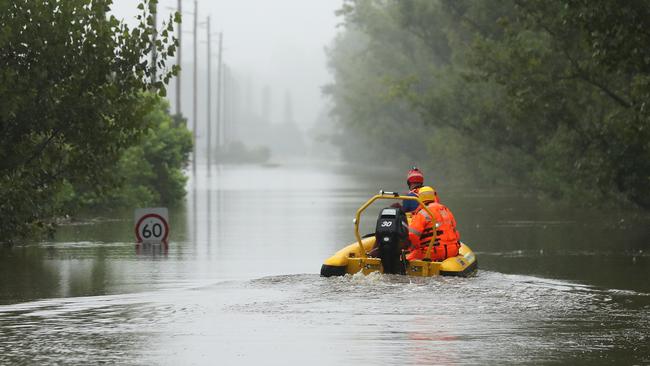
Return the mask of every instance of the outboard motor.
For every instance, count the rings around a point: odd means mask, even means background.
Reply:
[[[408,241],[408,224],[406,214],[399,208],[388,207],[383,209],[378,217],[375,232],[376,242],[375,246],[378,247],[378,252],[382,262],[384,273],[391,274],[405,274],[405,267],[401,255],[402,249],[406,248]]]

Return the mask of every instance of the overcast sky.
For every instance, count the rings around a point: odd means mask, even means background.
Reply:
[[[324,49],[334,37],[337,31],[336,25],[338,21],[333,12],[340,7],[342,0],[198,0],[199,22],[205,22],[205,18],[210,14],[213,32],[222,31],[224,36],[224,60],[238,72],[250,75],[253,91],[255,108],[259,108],[261,91],[265,84],[271,86],[273,107],[270,120],[275,121],[282,117],[285,92],[291,92],[294,118],[302,124],[311,124],[324,104],[319,88],[329,82]],[[192,28],[194,5],[193,0],[184,0],[183,5],[183,64],[192,62]],[[115,0],[113,9],[116,16],[131,22],[137,12],[135,0]],[[161,0],[159,4],[159,22],[177,6],[177,0]],[[205,41],[207,37],[205,28],[199,28],[199,61],[205,60]],[[183,111],[186,116],[191,117],[191,108],[184,102]],[[182,81],[185,89],[191,71],[185,67],[187,77]],[[215,41],[213,48],[215,54],[217,49]]]

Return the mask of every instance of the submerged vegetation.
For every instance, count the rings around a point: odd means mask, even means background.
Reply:
[[[64,191],[63,204],[66,212],[74,212],[80,209],[105,209],[142,207],[154,205],[176,206],[181,203],[186,194],[185,187],[187,179],[182,170],[187,165],[192,147],[192,137],[184,119],[172,118],[168,111],[168,102],[158,97],[152,96],[157,100],[153,110],[144,117],[145,124],[149,126],[139,142],[123,151],[118,159],[110,168],[115,183],[105,191],[99,192],[88,186],[74,186],[67,181]]]
[[[142,2],[138,7],[141,11],[138,24],[131,28],[109,15],[111,0],[70,0],[42,1],[21,0],[17,1],[0,1],[0,218],[0,240],[7,241],[26,236],[52,231],[54,218],[72,213],[78,208],[94,204],[149,202],[176,202],[182,193],[184,180],[179,169],[187,159],[190,141],[184,126],[172,123],[159,97],[165,93],[165,85],[176,71],[176,66],[166,70],[166,58],[174,55],[176,48],[171,18],[167,20],[160,35],[154,35],[152,10],[156,0]],[[155,66],[148,60],[153,47],[157,51],[157,61]]]
[[[581,0],[548,1],[528,0],[471,1],[466,0],[348,0],[340,11],[344,28],[329,50],[329,64],[336,81],[325,89],[334,102],[333,113],[345,132],[334,138],[348,156],[359,156],[358,150],[366,150],[368,159],[377,156],[395,156],[398,161],[415,162],[428,167],[440,180],[488,185],[517,185],[542,191],[554,198],[589,204],[605,200],[650,208],[650,73],[650,10],[645,1]]]

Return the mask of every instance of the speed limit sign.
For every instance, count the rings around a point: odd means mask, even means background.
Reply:
[[[169,227],[168,212],[167,208],[143,208],[135,210],[135,234],[138,243],[157,243],[166,242],[169,234]]]

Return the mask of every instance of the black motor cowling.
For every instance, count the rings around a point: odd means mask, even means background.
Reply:
[[[402,249],[406,248],[408,241],[408,224],[406,214],[399,208],[388,207],[383,209],[380,213],[377,222],[375,231],[376,243],[375,245],[378,250],[378,255],[381,259],[384,273],[395,274],[404,274],[405,269],[401,255]]]

